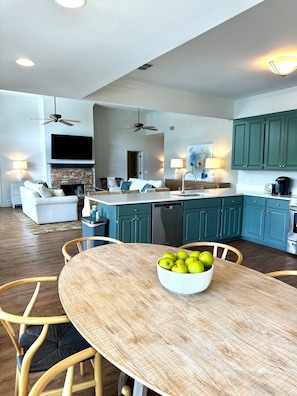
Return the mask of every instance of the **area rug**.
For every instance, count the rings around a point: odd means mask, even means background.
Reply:
[[[22,222],[31,233],[35,235],[43,233],[48,233],[52,232],[65,231],[80,229],[81,229],[81,221],[74,221],[64,222],[54,223],[39,225],[37,224],[21,212],[14,212],[15,216]]]

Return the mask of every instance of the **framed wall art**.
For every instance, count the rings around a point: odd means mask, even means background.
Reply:
[[[214,144],[204,144],[202,145],[194,145],[188,146],[187,153],[187,165],[186,163],[187,170],[194,171],[197,175],[197,179],[202,178],[200,179],[205,179],[206,176],[205,171],[205,162],[206,158],[211,157],[212,157],[213,145]]]

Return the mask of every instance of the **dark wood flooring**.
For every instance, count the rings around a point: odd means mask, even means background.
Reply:
[[[0,283],[3,284],[9,281],[26,277],[59,274],[64,264],[61,248],[66,241],[80,236],[81,231],[79,230],[51,233],[36,235],[32,235],[14,214],[15,210],[20,212],[21,208],[0,208]],[[242,251],[244,258],[243,265],[264,272],[281,269],[297,269],[297,256],[256,244],[243,241],[235,241],[230,243]],[[9,396],[13,395],[15,370],[15,355],[14,350],[3,327],[0,324],[0,395]],[[117,392],[118,369],[105,360],[103,362],[104,396],[115,396]],[[54,309],[56,313],[62,312],[56,290],[48,290],[43,309],[48,312],[49,307]],[[23,297],[15,296],[6,302],[9,309],[18,310]],[[82,396],[94,395],[93,390],[86,390],[78,394]],[[289,283],[297,287],[296,279],[285,279]],[[148,396],[157,395],[150,391]]]

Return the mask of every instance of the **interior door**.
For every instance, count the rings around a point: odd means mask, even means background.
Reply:
[[[143,152],[141,151],[127,151],[127,180],[130,178],[137,178],[142,179],[143,177]]]

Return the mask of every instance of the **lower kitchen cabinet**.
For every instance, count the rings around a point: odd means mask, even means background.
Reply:
[[[220,239],[221,210],[221,198],[205,198],[207,199],[189,200],[184,202],[183,234],[183,244],[198,241],[215,241]]]
[[[281,250],[286,250],[288,228],[289,210],[289,201],[272,198],[267,198],[252,196],[244,196],[244,203],[243,222],[242,231],[242,239],[261,244]]]
[[[228,197],[222,198],[222,208],[221,229],[220,238],[225,241],[237,239],[240,239],[241,235],[242,222],[243,196],[232,196]]]
[[[108,219],[108,235],[127,243],[151,243],[151,203],[143,204],[113,205],[100,204],[100,211],[102,215]]]

